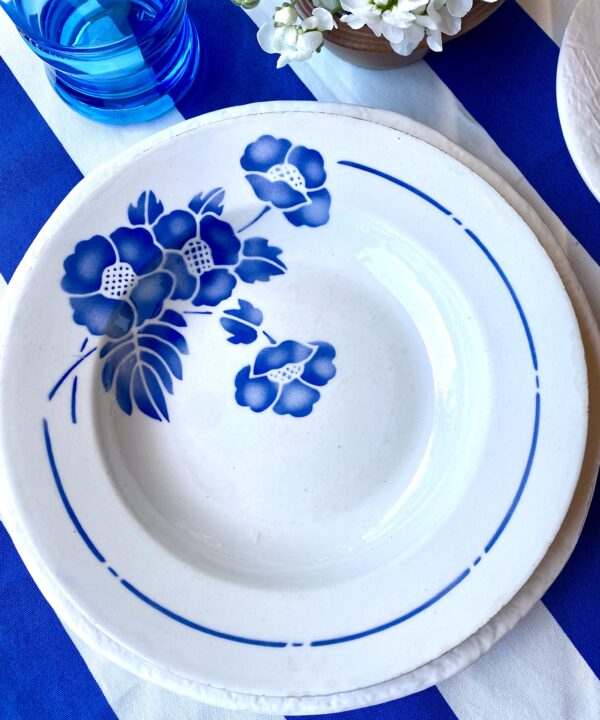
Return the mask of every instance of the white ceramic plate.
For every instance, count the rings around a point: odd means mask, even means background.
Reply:
[[[314,711],[318,698],[356,691],[407,673],[453,648],[492,618],[532,574],[561,524],[577,481],[585,443],[587,391],[582,349],[575,316],[556,272],[528,226],[489,186],[459,163],[414,137],[363,121],[289,105],[286,112],[247,109],[239,119],[223,114],[190,122],[157,138],[83,183],[57,211],[10,286],[2,366],[3,449],[7,481],[3,490],[17,543],[35,576],[59,580],[62,615],[94,644],[127,664],[154,667],[156,679],[215,702],[277,710]],[[125,353],[129,339],[104,357],[123,356],[114,366],[94,351],[59,384],[67,370],[105,340],[72,321],[70,297],[80,323],[126,338],[140,320],[138,346]],[[222,216],[216,194],[188,204],[194,196],[220,185],[226,189]],[[289,187],[304,195],[294,209],[270,207],[295,197]],[[173,396],[155,388],[173,384]]]
[[[596,0],[580,0],[577,5],[568,23],[561,47],[557,75],[557,99],[560,121],[567,146],[575,164],[585,182],[598,199],[600,199],[600,129],[598,123],[600,116],[600,19]]]

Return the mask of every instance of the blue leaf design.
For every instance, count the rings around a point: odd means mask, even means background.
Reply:
[[[140,368],[136,367],[133,375],[132,384],[133,396],[139,409],[148,416],[160,421],[161,418],[151,400]]]
[[[285,270],[278,265],[268,260],[260,259],[244,259],[237,267],[235,271],[241,280],[247,283],[253,283],[257,281],[266,282],[270,280],[272,276],[284,274]]]
[[[129,334],[127,337],[114,341],[107,342],[101,349],[99,355],[100,358],[103,358],[109,354],[114,350],[120,346],[128,342],[133,338],[132,334]]]
[[[166,421],[169,421],[169,415],[164,395],[159,382],[153,371],[149,367],[144,366],[142,371],[145,384],[147,390],[155,405]]]
[[[187,344],[182,334],[169,326],[152,323],[145,326],[141,329],[140,334],[145,335],[151,335],[163,340],[171,344],[182,354],[188,354]]]
[[[173,394],[173,378],[182,379],[182,365],[179,354],[187,352],[187,345],[183,336],[172,324],[187,326],[184,318],[176,311],[168,310],[162,314],[161,319],[143,326],[135,333],[130,334],[125,341],[106,343],[101,352],[101,357],[105,358],[102,370],[102,383],[106,392],[114,388],[115,396],[118,404],[125,413],[131,414],[135,405],[142,412],[153,419],[169,421],[169,415],[164,391]]]
[[[231,316],[258,326],[263,322],[263,315],[261,311],[246,300],[240,299],[238,301],[239,309],[233,309],[225,310],[224,313]]]
[[[193,212],[203,214],[209,212],[213,213],[217,215],[221,215],[223,211],[223,201],[225,193],[222,188],[215,188],[205,194],[201,193],[193,197],[188,206]]]
[[[140,353],[140,359],[147,365],[153,368],[162,383],[162,384],[169,394],[173,394],[173,386],[170,372],[168,367],[162,359],[153,352],[146,350],[142,350]]]
[[[135,344],[131,343],[124,344],[109,357],[104,364],[102,371],[102,382],[105,391],[109,391],[112,386],[115,374],[122,361],[135,350]]]
[[[153,191],[145,192],[140,195],[136,204],[129,204],[128,214],[129,220],[132,225],[137,225],[152,224],[163,213],[164,209],[162,202],[158,201]]]
[[[126,414],[131,415],[132,411],[132,405],[130,387],[131,385],[132,375],[136,365],[136,357],[132,354],[122,363],[117,373],[115,387],[115,394],[119,405]]]
[[[171,373],[176,379],[181,380],[183,375],[182,363],[177,353],[172,346],[154,337],[146,336],[141,336],[138,341],[139,346],[151,350],[159,355],[169,369]]]
[[[252,344],[257,338],[257,332],[252,326],[247,324],[227,317],[224,317],[220,319],[221,324],[227,332],[232,335],[227,340],[233,344]]]
[[[180,327],[186,327],[187,324],[183,316],[179,313],[171,309],[167,309],[160,318],[160,322],[161,322]]]
[[[225,316],[220,319],[221,324],[226,331],[231,335],[227,340],[233,344],[250,344],[256,340],[258,336],[254,326],[259,327],[263,320],[263,315],[261,311],[246,300],[240,299],[238,302],[238,308],[231,309],[223,311]]]
[[[258,238],[251,238],[245,241],[243,247],[243,254],[247,257],[257,257],[269,260],[284,270],[288,269],[278,256],[282,254],[282,249],[277,247],[268,245],[268,239],[256,237]]]

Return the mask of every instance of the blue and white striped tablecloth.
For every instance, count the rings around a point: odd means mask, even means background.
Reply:
[[[127,128],[104,127],[76,115],[52,93],[39,62],[25,46],[5,16],[0,12],[0,285],[9,280],[22,255],[54,208],[84,175],[136,141],[179,120],[222,107],[272,99],[312,99],[363,104],[401,112],[442,132],[500,173],[530,202],[561,242],[587,294],[596,315],[600,319],[600,206],[583,184],[569,156],[561,134],[555,102],[555,75],[561,38],[575,0],[508,0],[489,21],[439,54],[401,70],[373,72],[348,66],[326,51],[295,69],[274,70],[274,57],[263,54],[256,44],[255,31],[268,12],[261,6],[247,15],[226,0],[190,0],[190,11],[197,23],[204,49],[204,72],[194,92],[175,110],[156,122]],[[353,720],[536,720],[600,720],[600,496],[597,492],[584,532],[567,567],[534,610],[495,648],[467,670],[432,689],[398,701],[347,714]],[[32,581],[0,524],[0,720],[235,720],[257,718],[208,707],[144,682],[122,670],[69,636]]]

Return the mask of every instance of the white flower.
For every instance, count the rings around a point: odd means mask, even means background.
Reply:
[[[472,8],[473,4],[473,0],[447,0],[446,5],[449,13],[456,18],[461,18],[465,16]]]
[[[391,43],[392,47],[416,47],[422,39],[424,34],[421,30],[415,29],[411,30],[420,12],[424,11],[427,5],[427,0],[341,0],[342,7],[348,14],[340,18],[355,30],[367,25],[376,36],[383,36]],[[406,53],[410,54],[411,50]]]
[[[292,61],[307,59],[324,44],[323,33],[336,27],[332,12],[344,11],[341,20],[354,30],[367,26],[378,38],[382,36],[388,40],[393,50],[401,55],[408,56],[426,39],[430,49],[437,52],[442,51],[442,35],[454,35],[460,31],[463,17],[472,9],[473,0],[312,0],[315,7],[310,17],[300,21],[294,7],[294,0],[276,9],[272,22],[261,27],[258,33],[259,43],[268,52],[281,54],[276,66],[281,67]],[[489,3],[497,0],[484,0]]]
[[[276,26],[281,25],[294,25],[298,19],[298,15],[295,9],[292,5],[285,5],[277,8],[273,16],[273,21]]]
[[[262,26],[257,33],[257,38],[262,49],[269,53],[279,53],[277,67],[282,68],[290,62],[307,60],[321,47],[324,41],[323,32],[336,27],[332,14],[324,8],[314,8],[312,15],[301,22],[297,22],[298,17],[293,24],[283,24],[275,25],[275,17],[279,9],[275,13],[273,21]]]
[[[395,52],[404,56],[410,55],[418,46],[423,40],[425,35],[425,31],[423,27],[417,24],[413,24],[404,30],[402,39],[398,42],[391,43],[391,47]]]
[[[337,26],[330,11],[322,7],[318,7],[313,10],[312,15],[307,18],[302,22],[302,26],[305,31],[312,30],[325,31],[329,31]]]
[[[367,25],[376,36],[383,36],[391,42],[400,41],[403,35],[402,29],[409,27],[415,21],[415,16],[412,11],[426,5],[426,0],[367,0],[341,0],[342,7],[348,14],[342,16],[342,20],[355,30]]]
[[[313,0],[313,5],[316,7],[322,7],[328,10],[332,13],[338,13],[342,10],[340,0]]]

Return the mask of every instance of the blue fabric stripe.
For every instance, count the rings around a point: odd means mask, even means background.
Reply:
[[[0,576],[0,719],[6,720],[67,720],[93,718],[97,720],[117,720],[81,657],[52,610],[38,590],[19,557],[4,527],[0,523],[0,557],[2,561]]]
[[[596,260],[600,262],[600,206],[582,180],[568,152],[560,127],[555,96],[555,81],[559,50],[555,44],[514,0],[508,0],[499,10],[476,30],[448,44],[442,54],[431,53],[426,60],[473,116],[486,130],[573,234]]]
[[[566,567],[544,596],[543,601],[595,674],[600,677],[600,513],[600,493],[597,489],[590,508],[589,514],[580,539]]]
[[[559,124],[555,96],[555,73],[558,57],[558,47],[513,0],[508,1],[476,31],[449,44],[441,55],[430,55],[427,61],[474,117],[487,131],[595,260],[600,262],[600,206],[582,181],[568,153]],[[566,568],[544,597],[544,602],[596,675],[600,676],[600,616],[598,602],[600,595],[600,493],[596,492],[582,536]]]
[[[29,245],[56,207],[82,176],[78,169],[3,61],[0,58],[0,125],[2,132],[0,167],[0,272],[8,282]]]
[[[27,572],[4,528],[0,526],[0,719],[7,720],[94,718],[98,720],[117,720],[77,650]],[[25,251],[56,206],[81,178],[79,171],[4,63],[0,59],[0,121],[3,135],[0,161],[0,272],[9,279]]]
[[[322,715],[318,716],[324,720],[335,720],[343,718],[345,720],[457,720],[456,716],[437,688],[431,688],[422,692],[397,700],[367,708],[339,713]],[[295,720],[311,720],[311,717],[296,716]]]
[[[178,104],[178,108],[184,117],[188,118],[217,109],[254,102],[274,100],[314,100],[313,96],[289,67],[281,70],[276,69],[276,56],[263,53],[256,39],[256,26],[243,10],[228,0],[189,0],[188,11],[198,30],[202,49],[201,70],[195,86],[186,98]]]

